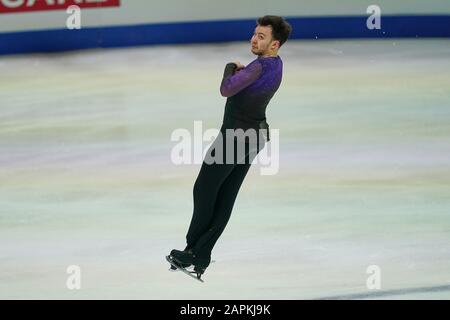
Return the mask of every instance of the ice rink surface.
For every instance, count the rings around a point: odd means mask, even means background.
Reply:
[[[207,270],[202,284],[179,272],[169,272],[164,256],[173,248],[184,249],[186,232],[192,215],[192,188],[201,164],[174,165],[170,156],[175,143],[169,139],[174,129],[185,128],[193,133],[194,121],[203,121],[203,128],[220,128],[225,100],[218,91],[225,63],[237,60],[246,65],[254,59],[247,42],[212,45],[163,46],[0,57],[0,299],[450,299],[450,41],[442,39],[418,40],[383,40],[323,41],[290,41],[279,51],[284,63],[283,83],[267,108],[267,118],[272,129],[280,129],[279,171],[275,175],[261,175],[262,164],[253,164],[237,198],[229,224],[213,251],[213,262]],[[81,290],[67,289],[67,267],[73,265],[81,267]],[[381,289],[367,289],[371,278],[369,266],[379,267]]]

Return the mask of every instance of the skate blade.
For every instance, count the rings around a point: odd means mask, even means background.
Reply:
[[[186,269],[179,266],[174,262],[170,256],[166,256],[166,260],[173,266],[178,270],[195,279],[200,282],[204,283],[204,280],[200,278],[202,276],[193,271],[187,271]]]
[[[181,271],[178,268],[174,267],[173,268],[171,264],[171,266],[168,270],[171,272],[176,272]],[[190,266],[184,269],[187,271],[190,272],[194,272],[194,266]]]

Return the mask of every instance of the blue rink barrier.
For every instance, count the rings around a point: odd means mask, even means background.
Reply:
[[[12,54],[42,52],[53,52],[93,48],[103,48],[166,44],[209,43],[235,41],[249,41],[255,26],[255,18],[245,20],[224,20],[130,25],[107,27],[88,27],[77,30],[59,29],[0,33],[0,54]],[[294,17],[286,17],[287,21],[293,26],[293,32],[290,39],[328,39],[351,38],[426,38],[431,37],[446,38],[450,37],[450,15],[394,15],[381,17],[381,30],[369,30],[366,26],[367,16]]]

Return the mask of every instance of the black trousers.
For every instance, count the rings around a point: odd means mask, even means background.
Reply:
[[[264,147],[266,142],[263,136],[258,131],[256,143],[250,143],[246,139],[242,140],[235,137],[230,139],[226,135],[223,126],[220,131],[222,138],[218,136],[208,150],[193,188],[193,195],[194,207],[193,214],[187,235],[186,234],[187,245],[186,249],[191,249],[197,257],[210,261],[212,249],[228,223],[236,198],[243,181],[250,167],[252,162],[259,152]],[[223,153],[223,163],[211,163],[206,161],[207,157],[216,156],[220,149]],[[234,157],[230,157],[229,153],[232,148]],[[226,161],[227,157],[232,158],[233,161]]]

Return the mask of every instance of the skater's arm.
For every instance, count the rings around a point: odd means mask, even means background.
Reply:
[[[262,71],[262,67],[259,61],[256,61],[241,69],[236,71],[238,67],[235,63],[228,63],[225,68],[223,77],[220,88],[221,95],[225,97],[229,97],[234,95],[251,84],[258,79]]]

